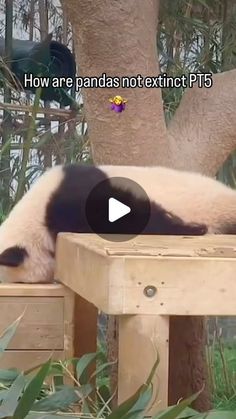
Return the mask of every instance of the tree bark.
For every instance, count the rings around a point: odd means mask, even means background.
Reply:
[[[188,397],[202,389],[202,392],[195,402],[193,402],[192,407],[201,412],[205,412],[212,408],[211,396],[208,385],[208,371],[206,361],[205,347],[206,343],[206,338],[205,317],[178,316],[180,317],[172,317],[170,323],[170,342],[169,365],[170,370],[169,377],[169,405],[175,404],[181,399]]]
[[[186,91],[176,112],[168,127],[168,136],[171,150],[172,168],[196,171],[213,177],[236,146],[236,120],[235,116],[236,102],[236,69],[222,73],[213,75],[213,86],[210,88],[202,88],[194,87]]]
[[[215,75],[212,89],[203,89],[195,88],[187,90],[166,133],[160,89],[83,89],[85,108],[94,160],[97,164],[118,164],[145,165],[158,164],[186,170],[194,170],[213,176],[235,146],[236,140],[236,120],[235,116],[236,98],[236,70]],[[81,76],[99,76],[104,72],[110,76],[155,75],[159,73],[156,48],[156,36],[157,16],[159,1],[145,0],[145,8],[142,0],[89,0],[85,2],[81,0],[61,1],[66,9],[73,28],[77,56]],[[195,408],[207,411],[211,406],[210,397],[207,385],[207,372],[204,349],[205,341],[204,318],[172,317],[170,324],[170,380],[169,401],[170,405],[200,389],[205,383],[205,389],[195,404]],[[121,115],[109,111],[108,98],[118,94],[128,99],[127,109]]]
[[[158,10],[158,2],[154,0],[146,0],[143,8],[143,0],[89,0],[83,1],[77,0],[63,1],[61,2],[68,12],[68,16],[72,24],[80,76],[101,76],[104,72],[109,76],[136,76],[140,74],[144,76],[153,76],[159,73],[156,44],[156,37]],[[94,161],[100,164],[125,164],[149,165],[158,163],[169,164],[170,160],[164,120],[161,93],[160,89],[135,88],[115,89],[102,88],[94,89],[84,88],[83,95]],[[128,100],[126,110],[120,114],[111,111],[108,99],[119,94]]]

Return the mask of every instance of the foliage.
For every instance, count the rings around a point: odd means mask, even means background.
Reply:
[[[62,362],[55,362],[50,359],[45,363],[37,368],[22,372],[15,369],[0,370],[0,418],[4,419],[86,419],[136,419],[151,418],[145,412],[153,397],[153,391],[152,380],[158,364],[157,360],[146,382],[137,390],[135,394],[112,411],[110,404],[112,397],[109,389],[103,382],[98,380],[99,375],[108,369],[110,364],[105,362],[103,353],[84,354],[80,359],[75,358]],[[236,411],[232,412],[226,411],[213,411],[202,414],[190,408],[191,403],[197,398],[200,392],[179,403],[153,415],[152,419],[204,419],[231,419],[235,418]],[[0,352],[3,354],[15,332],[24,313],[7,328],[0,338]],[[96,360],[98,362],[96,370],[91,374],[91,367]],[[67,383],[69,378],[72,383]]]
[[[211,393],[213,396],[213,400],[214,406],[218,409],[228,409],[232,410],[236,409],[236,345],[232,340],[224,341],[222,335],[222,330],[219,326],[217,317],[213,325],[213,330],[210,334],[208,330],[208,343],[206,348],[207,362],[209,370],[208,374]]]
[[[0,89],[1,102],[6,101],[19,107],[18,111],[8,110],[8,125],[3,126],[2,139],[0,143],[0,223],[10,210],[14,204],[28,188],[32,181],[48,167],[56,163],[58,164],[79,161],[86,162],[89,158],[89,144],[87,138],[87,125],[84,120],[83,109],[80,92],[73,92],[73,98],[78,102],[78,106],[73,111],[72,116],[57,116],[36,113],[38,106],[47,108],[51,107],[53,112],[60,106],[54,102],[50,103],[39,100],[32,95],[23,93],[13,88],[9,89],[9,82],[13,77],[10,70],[2,59],[0,66],[4,73],[4,77],[1,81],[4,87]],[[31,0],[22,0],[13,3],[13,37],[21,39],[39,41],[46,37],[48,31],[53,32],[53,39],[66,44],[73,52],[73,43],[71,27],[62,12],[62,8],[58,0],[41,0],[36,2]],[[1,16],[5,16],[5,0],[0,0],[0,6]],[[33,105],[33,113],[21,111],[22,106]],[[5,27],[4,19],[0,19],[0,32],[4,37]],[[2,100],[7,87],[9,95],[7,100]]]

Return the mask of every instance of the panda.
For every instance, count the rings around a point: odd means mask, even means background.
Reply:
[[[123,188],[112,181],[114,177],[121,177],[130,179],[140,185],[145,191],[150,201],[150,219],[142,234],[201,235],[208,233],[215,234],[236,234],[236,191],[215,180],[197,173],[186,172],[162,167],[108,166],[92,166],[72,164],[68,165],[54,166],[37,179],[29,190],[15,206],[0,227],[0,282],[46,283],[53,281],[55,261],[55,247],[58,232],[68,232],[91,233],[92,231],[87,221],[85,207],[90,192],[100,183],[106,180],[106,191],[101,190],[98,200],[104,200],[108,195],[115,196],[117,192],[122,193],[122,202],[129,202],[142,215],[145,206],[142,197],[129,188]],[[136,233],[129,230],[129,223],[124,224],[126,228],[116,233]],[[107,224],[101,227],[101,233],[110,233]],[[94,202],[94,218],[97,211],[97,202]]]

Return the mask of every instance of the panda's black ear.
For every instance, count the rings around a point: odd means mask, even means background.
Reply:
[[[13,246],[6,249],[0,254],[0,265],[2,265],[12,267],[17,267],[23,263],[26,256],[27,258],[28,254],[25,248],[17,246]]]

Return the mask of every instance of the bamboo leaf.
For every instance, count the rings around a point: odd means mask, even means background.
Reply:
[[[18,401],[22,393],[26,383],[25,378],[23,374],[20,374],[13,383],[9,390],[8,391],[6,396],[1,405],[0,410],[0,418],[10,417],[13,415],[18,403]]]
[[[201,389],[200,391],[188,398],[180,402],[178,405],[170,407],[170,408],[160,413],[153,417],[153,419],[176,419],[182,416],[177,416],[179,415],[190,405],[191,405],[192,402],[197,399],[197,398],[202,391]]]
[[[3,333],[0,337],[0,358],[8,346],[9,343],[14,335],[19,324],[24,314],[24,313],[16,319]]]
[[[64,388],[34,403],[32,407],[33,412],[34,411],[43,411],[48,412],[59,411],[64,409],[68,409],[68,407],[72,404],[76,402],[80,399],[80,397],[78,393],[77,391],[76,393],[75,388],[66,387],[66,385]]]
[[[16,409],[13,416],[13,419],[24,419],[31,409],[33,404],[35,400],[38,396],[44,381],[48,373],[51,363],[51,359],[44,364],[36,375],[29,383]]]

